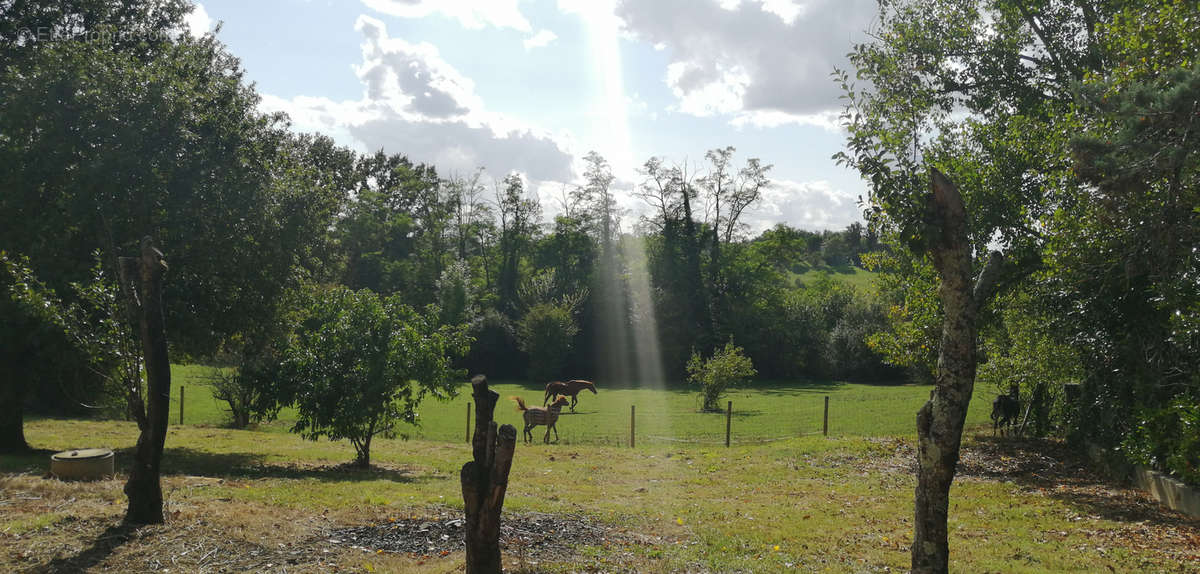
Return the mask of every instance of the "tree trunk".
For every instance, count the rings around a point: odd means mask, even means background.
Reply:
[[[466,517],[465,532],[466,554],[466,573],[471,574],[499,574],[502,570],[499,535],[501,513],[516,443],[516,432],[514,426],[506,424],[498,428],[492,416],[500,394],[487,388],[486,376],[478,375],[472,381],[476,412],[476,423],[472,441],[474,460],[463,465],[460,477]]]
[[[23,407],[24,399],[22,391],[24,385],[12,380],[0,384],[0,453],[19,453],[28,451],[29,447],[23,432]]]
[[[153,247],[151,238],[142,239],[140,260],[123,258],[122,270],[126,280],[138,277],[138,301],[129,302],[140,310],[140,334],[147,380],[147,422],[142,428],[137,443],[134,463],[124,490],[129,500],[125,521],[137,524],[155,524],[163,522],[163,499],[160,482],[160,466],[167,428],[170,386],[170,371],[162,303],[162,274],[165,267],[161,253]]]
[[[947,573],[949,568],[948,527],[949,493],[959,458],[962,432],[976,374],[976,319],[978,308],[990,295],[1001,259],[998,253],[993,253],[977,283],[972,282],[972,254],[967,232],[965,210],[961,195],[953,184],[935,169],[931,172],[932,192],[929,212],[934,218],[935,237],[930,238],[930,254],[941,278],[939,294],[944,308],[944,319],[935,384],[930,399],[918,412],[918,480],[915,496],[915,511],[911,571],[915,573]]]

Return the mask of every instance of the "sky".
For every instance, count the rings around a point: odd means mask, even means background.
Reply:
[[[564,187],[580,182],[583,156],[594,149],[612,165],[620,204],[634,218],[647,207],[630,192],[643,180],[637,169],[653,155],[703,173],[705,151],[733,145],[737,166],[754,157],[771,166],[771,183],[754,209],[742,215],[751,235],[780,222],[809,230],[840,229],[862,218],[858,200],[867,187],[855,172],[836,165],[831,156],[842,149],[845,135],[838,125],[840,87],[829,76],[835,68],[850,69],[845,55],[862,40],[875,15],[876,0],[224,0],[201,0],[188,20],[194,34],[220,27],[217,36],[237,56],[262,97],[261,110],[287,112],[296,131],[323,133],[361,152],[385,151],[434,165],[442,176],[470,176],[478,167],[494,178],[520,171],[550,216]]]

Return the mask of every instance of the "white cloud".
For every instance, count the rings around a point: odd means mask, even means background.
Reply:
[[[355,28],[363,35],[362,62],[354,68],[365,90],[361,100],[335,102],[327,98],[302,96],[286,99],[264,94],[260,107],[265,111],[285,111],[292,119],[294,128],[303,131],[319,131],[361,151],[384,149],[390,153],[402,153],[414,160],[429,163],[444,172],[469,173],[480,166],[497,175],[519,170],[534,180],[572,180],[572,158],[565,139],[486,110],[471,81],[442,59],[436,47],[426,43],[414,44],[389,36],[385,24],[373,18],[360,16]]]
[[[552,42],[557,39],[557,35],[550,30],[542,29],[536,34],[524,40],[523,44],[526,51],[529,51],[535,48],[544,47],[548,45]]]
[[[839,111],[832,110],[810,114],[797,115],[773,110],[740,111],[730,122],[734,127],[741,128],[748,126],[759,128],[771,128],[786,125],[802,125],[815,126],[831,132],[836,132],[841,128]]]
[[[210,31],[213,26],[213,22],[202,3],[196,2],[192,11],[184,17],[184,22],[188,25],[189,33],[194,37],[199,37]]]
[[[738,66],[728,69],[718,62],[702,63],[688,62],[672,62],[667,68],[667,82],[679,102],[673,110],[701,117],[705,117],[717,114],[729,114],[742,110],[745,91],[750,79],[745,70]]]
[[[849,67],[845,57],[855,41],[860,41],[876,10],[875,0],[812,0],[799,5],[793,0],[700,1],[692,0],[624,0],[616,10],[629,34],[656,47],[665,44],[671,60],[665,80],[677,98],[676,110],[699,116],[718,114],[734,116],[737,125],[824,124],[823,115],[838,108],[839,87],[829,77],[835,67]]]
[[[763,190],[761,199],[754,207],[743,214],[743,221],[749,226],[751,235],[756,235],[780,222],[785,222],[792,226],[812,230],[839,230],[854,222],[862,222],[861,212],[854,194],[833,187],[829,182],[824,180],[801,182],[785,180],[772,180],[770,186]]]
[[[488,26],[499,28],[510,28],[522,32],[531,32],[531,25],[518,8],[518,0],[363,0],[363,4],[376,11],[393,16],[405,18],[423,18],[435,13],[456,20],[467,29],[481,29]]]

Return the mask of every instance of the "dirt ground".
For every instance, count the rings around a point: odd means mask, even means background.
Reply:
[[[463,570],[462,514],[448,507],[430,507],[397,517],[394,507],[315,515],[224,499],[206,499],[193,505],[185,495],[167,508],[168,524],[135,528],[120,524],[125,505],[121,480],[73,484],[23,473],[0,478],[0,525],[17,516],[46,516],[46,523],[0,531],[0,563],[5,571],[36,573],[81,572],[353,572],[372,571],[454,572]],[[1056,443],[978,437],[965,447],[957,479],[1001,481],[1070,501],[1088,513],[1120,521],[1122,528],[1095,533],[1113,547],[1152,548],[1183,563],[1200,563],[1200,521],[1166,509],[1141,492],[1115,484],[1096,475],[1066,446]],[[635,548],[674,542],[595,521],[585,516],[530,513],[505,513],[501,543],[508,572],[541,572],[543,564],[577,564],[580,571],[635,571],[640,567]],[[866,470],[909,473],[914,463],[911,443],[883,438],[879,444],[893,454],[860,462]],[[184,492],[222,479],[196,476],[166,476],[163,491]],[[604,548],[607,563],[598,568],[594,552],[581,554],[583,548]]]

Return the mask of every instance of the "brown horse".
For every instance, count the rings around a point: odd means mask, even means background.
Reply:
[[[570,410],[573,412],[578,400],[577,396],[579,392],[585,389],[590,390],[593,394],[597,393],[594,383],[584,380],[570,380],[566,382],[554,381],[547,384],[543,405],[549,402],[553,397],[562,396],[571,396]]]

